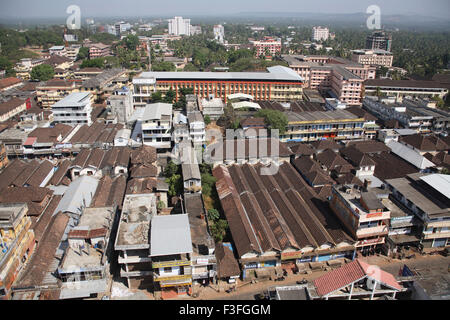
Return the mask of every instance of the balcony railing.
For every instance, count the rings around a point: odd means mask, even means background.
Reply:
[[[191,265],[191,261],[189,260],[172,260],[174,261],[169,261],[153,262],[152,264],[152,268],[156,269],[160,268],[184,266],[189,266]]]

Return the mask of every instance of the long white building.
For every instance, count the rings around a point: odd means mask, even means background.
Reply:
[[[89,92],[79,92],[77,93],[73,93],[56,103],[52,107],[54,123],[59,123],[71,125],[87,124],[89,127],[92,123],[91,115],[92,111],[91,100],[92,96]]]
[[[184,19],[181,17],[174,17],[174,19],[169,19],[169,23],[168,27],[169,31],[169,34],[178,36],[181,35],[185,35],[190,36],[191,34],[191,23],[190,25],[191,20],[189,19]]]

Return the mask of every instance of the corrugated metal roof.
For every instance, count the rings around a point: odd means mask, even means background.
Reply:
[[[431,174],[433,175],[423,176],[419,178],[448,198],[450,198],[450,175],[436,174]]]
[[[83,207],[89,207],[92,199],[96,192],[97,187],[99,183],[99,180],[89,176],[83,176],[78,178],[70,184],[58,206],[53,215],[55,215],[60,211],[64,213],[68,212],[76,214],[80,213]]]
[[[283,81],[303,82],[303,79],[295,72],[289,68],[281,66],[276,66],[274,67],[267,68],[268,72],[143,72],[139,78],[144,78],[148,79],[153,78],[157,80],[169,79],[174,80],[210,80],[214,79],[219,80],[238,80]]]
[[[414,150],[396,141],[392,140],[387,143],[387,146],[391,149],[393,153],[420,169],[426,169],[431,167],[435,167],[435,164],[430,161]]]
[[[150,235],[151,239],[150,244],[150,256],[154,257],[161,256],[189,253],[193,253],[190,228],[188,216],[189,215],[184,214],[180,215],[154,216],[151,222],[151,230]]]

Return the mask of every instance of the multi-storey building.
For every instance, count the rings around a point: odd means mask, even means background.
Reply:
[[[124,123],[128,122],[133,113],[134,109],[133,104],[133,92],[126,87],[121,90],[116,91],[114,95],[110,96],[107,101],[107,104],[110,108],[112,114],[116,116],[118,121]]]
[[[92,109],[91,101],[92,95],[88,92],[81,92],[79,93],[73,93],[56,103],[52,106],[52,110],[54,119],[54,123],[59,123],[72,125],[87,124],[89,127],[92,123],[91,115]]]
[[[220,98],[227,102],[227,96],[236,93],[242,93],[254,95],[255,100],[271,100],[281,102],[287,102],[293,100],[302,100],[302,94],[303,79],[291,69],[283,66],[276,66],[268,68],[266,73],[260,72],[145,72],[135,79],[135,87],[141,80],[145,82],[144,86],[153,88],[150,79],[156,80],[156,90],[165,94],[170,90],[177,91],[177,100],[179,96],[179,89],[184,87],[193,88],[195,94],[201,98]],[[135,102],[137,97],[140,98],[138,93],[135,89]]]
[[[448,94],[448,88],[444,85],[438,82],[434,81],[401,80],[379,79],[373,79],[375,78],[365,81],[364,85],[366,94],[373,94],[380,90],[380,92],[389,96],[395,96],[396,100],[399,101],[406,97],[419,98],[432,98],[436,96],[443,98]]]
[[[66,54],[66,50],[65,46],[54,46],[50,48],[49,47],[49,51],[50,55],[56,55],[65,56]]]
[[[205,123],[203,117],[202,113],[199,111],[196,111],[188,113],[188,119],[190,136],[192,141],[193,141],[194,145],[202,145],[205,143],[206,139]]]
[[[330,205],[331,208],[355,239],[357,239],[356,247],[358,251],[366,252],[370,249],[381,249],[381,245],[383,245],[389,232],[390,212],[377,197],[377,194],[373,192],[361,192],[346,186],[334,186],[332,190],[332,199]]]
[[[307,142],[326,139],[347,140],[360,139],[364,138],[364,129],[365,119],[357,116],[345,110],[336,110],[334,111],[322,111],[302,112],[298,113],[292,112],[287,112],[288,121],[288,126],[286,132],[280,136],[280,140],[283,142],[297,141],[295,142]]]
[[[192,293],[192,255],[193,251],[189,218],[187,214],[180,214],[178,215],[168,215],[154,216],[151,221],[150,240],[150,254],[153,272],[154,292],[160,292],[163,299],[179,295],[183,295]]]
[[[120,36],[122,33],[127,31],[131,29],[131,25],[129,23],[122,21],[120,22],[115,24],[114,29],[115,27],[115,34],[116,36]]]
[[[90,44],[88,45],[89,51],[89,57],[92,59],[100,57],[110,56],[111,54],[111,47],[112,46],[101,43],[93,43],[95,44]]]
[[[423,252],[430,252],[442,250],[450,246],[450,196],[449,192],[450,188],[450,182],[447,175],[414,173],[404,178],[386,180],[387,185],[395,199],[412,211],[420,221],[421,238],[420,242]]]
[[[363,95],[363,84],[366,79],[375,79],[376,73],[376,68],[368,65],[364,65],[348,60],[342,58],[325,56],[306,56],[284,55],[283,58],[288,63],[290,68],[299,74],[304,80],[304,88],[316,89],[322,92],[328,92],[336,98],[349,105],[354,105],[361,106]]]
[[[393,61],[393,54],[385,50],[378,49],[374,50],[364,49],[359,50],[352,50],[352,61],[365,65],[372,65],[388,67],[388,68],[392,67]]]
[[[71,46],[67,47],[66,48],[66,54],[65,56],[70,59],[75,60],[76,60],[77,57],[81,47],[82,46],[73,44]]]
[[[278,54],[281,54],[282,44],[281,39],[275,39],[271,37],[265,37],[264,39],[259,41],[257,40],[250,40],[250,42],[255,49],[255,55],[256,57],[265,56],[267,55],[274,56]]]
[[[386,33],[382,31],[376,31],[367,37],[366,42],[366,49],[380,49],[385,50],[390,52],[392,47],[392,35]]]
[[[150,75],[142,75],[142,74],[138,77],[133,78],[133,86],[134,88],[133,92],[134,106],[136,108],[140,107],[144,107],[151,102],[151,98],[152,94],[156,92],[156,79]]]
[[[173,121],[172,109],[173,105],[164,103],[157,103],[155,104],[146,105],[141,121],[142,121],[142,140],[145,145],[154,147],[158,149],[171,149],[172,133],[172,119]]]
[[[3,122],[13,117],[26,110],[27,105],[27,101],[18,98],[14,98],[4,103],[0,103],[0,122]]]
[[[191,34],[191,26],[190,24],[191,20],[189,19],[184,19],[181,17],[174,17],[174,19],[169,19],[169,22],[168,29],[170,35],[178,35],[176,36],[185,35],[190,36]]]
[[[428,133],[432,131],[437,131],[446,130],[449,126],[449,115],[446,111],[434,110],[423,106],[410,100],[406,100],[402,103],[387,104],[379,102],[375,97],[365,97],[363,104],[364,108],[374,114],[379,118],[383,120],[389,120],[393,119],[398,121],[404,127],[408,129],[412,129],[418,132]]]
[[[28,208],[27,204],[0,204],[0,243],[1,247],[0,254],[0,299],[7,299],[11,298],[11,288],[15,281],[19,272],[32,254],[35,246],[35,238],[33,230],[30,229],[31,223],[31,218],[27,216]]]
[[[318,26],[314,26],[312,32],[312,41],[326,41],[329,37],[329,29],[325,27]]]
[[[45,84],[39,85],[36,88],[37,102],[45,109],[50,109],[54,103],[59,101],[68,95],[80,91],[80,86],[75,81],[63,80],[57,80],[48,80]]]
[[[59,299],[75,299],[95,297],[108,291],[108,279],[111,257],[113,250],[110,235],[116,221],[116,207],[107,207],[105,208],[88,208],[84,209],[79,222],[76,227],[73,228],[67,233],[68,245],[58,270],[58,276],[62,282]]]
[[[137,288],[142,285],[150,287],[153,279],[153,273],[152,260],[149,256],[150,244],[150,240],[149,236],[151,219],[157,214],[156,196],[153,194],[139,194],[135,195],[126,195],[124,201],[120,218],[114,247],[118,254],[118,262],[120,266],[120,276],[127,279],[128,288]]]
[[[225,31],[224,27],[221,25],[215,25],[213,30],[214,34],[215,40],[222,44],[224,43]]]

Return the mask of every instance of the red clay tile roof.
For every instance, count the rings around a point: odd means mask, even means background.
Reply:
[[[217,261],[217,273],[219,278],[222,279],[234,276],[240,276],[240,270],[239,265],[233,254],[233,253],[230,249],[225,247],[222,243],[217,243],[215,249],[215,254]]]
[[[41,216],[39,216],[35,223],[30,227],[34,230],[36,242],[40,242],[46,231],[54,212],[59,204],[62,198],[63,197],[58,195],[53,197],[49,204]]]
[[[0,79],[0,90],[2,90],[11,86],[18,84],[22,82],[23,81],[17,78],[9,77],[10,78]]]
[[[419,134],[414,135],[406,136],[399,138],[402,143],[410,145],[415,148],[423,152],[445,151],[449,149],[450,147],[445,141],[435,136],[427,136]]]
[[[144,146],[136,150],[131,153],[131,163],[132,165],[139,164],[152,164],[157,160],[157,156],[156,149],[153,147],[148,146]]]
[[[374,267],[358,259],[338,269],[332,271],[320,277],[313,282],[319,296],[324,296],[351,284],[366,277],[370,277],[394,289],[401,290],[401,287],[392,275],[380,269],[376,269],[380,271],[378,273]]]
[[[138,166],[134,166],[131,170],[131,178],[141,178],[156,177],[157,175],[157,167],[153,165],[136,165]]]
[[[264,118],[247,118],[243,120],[240,123],[243,128],[246,127],[259,127],[263,128],[266,126]]]
[[[57,186],[61,184],[63,179],[66,175],[70,166],[71,166],[72,162],[71,160],[67,159],[66,159],[61,162],[60,162],[58,166],[58,170],[55,173],[50,181],[50,184],[53,185]]]
[[[106,236],[107,232],[108,231],[104,228],[99,228],[101,229],[83,230],[71,230],[68,234],[68,238],[71,239],[89,239],[99,237]]]
[[[46,160],[44,160],[39,166],[37,169],[26,182],[25,184],[31,186],[36,187],[40,187],[42,183],[43,183],[45,179],[54,169],[53,165],[50,161]]]
[[[27,102],[26,101],[19,98],[14,98],[6,102],[0,104],[0,115],[3,115],[8,113],[22,105],[23,105]]]
[[[60,244],[63,235],[69,221],[69,216],[63,213],[59,213],[52,217],[46,231],[33,256],[23,273],[23,276],[19,279],[14,287],[25,288],[35,286],[41,286],[43,283],[46,275],[50,272],[53,272],[57,270],[51,270],[51,266],[54,261],[56,251]]]

